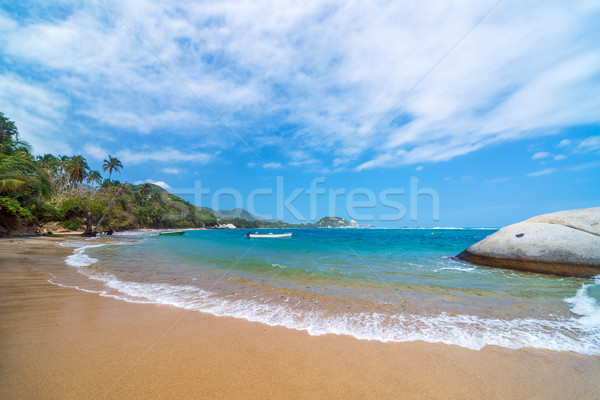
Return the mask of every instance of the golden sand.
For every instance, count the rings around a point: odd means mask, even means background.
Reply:
[[[73,250],[56,245],[61,238],[26,238],[0,240],[0,399],[177,399],[286,398],[459,399],[596,399],[600,392],[600,358],[572,353],[562,353],[529,349],[514,350],[492,347],[477,351],[436,343],[384,343],[334,335],[313,337],[303,332],[164,306],[129,303],[48,283],[49,274],[64,276],[70,273],[77,279],[82,279],[63,260]]]

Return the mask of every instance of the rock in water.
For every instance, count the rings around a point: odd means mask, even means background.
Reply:
[[[541,215],[503,228],[460,253],[456,258],[477,264],[510,269],[570,276],[588,277],[600,274],[600,207],[570,210]]]

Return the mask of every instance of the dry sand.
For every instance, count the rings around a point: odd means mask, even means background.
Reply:
[[[600,395],[600,358],[570,353],[562,353],[529,349],[512,350],[495,347],[474,351],[454,346],[419,342],[389,343],[356,340],[350,337],[331,335],[312,337],[303,332],[157,305],[133,304],[47,283],[51,273],[65,279],[81,279],[63,261],[72,249],[57,246],[59,238],[22,238],[0,240],[0,399],[118,399],[279,398],[469,399],[597,399]]]

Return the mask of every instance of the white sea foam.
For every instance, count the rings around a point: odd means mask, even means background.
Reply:
[[[93,258],[85,254],[85,250],[89,248],[98,247],[104,246],[104,244],[97,244],[95,245],[84,245],[75,249],[74,253],[66,258],[65,261],[68,265],[75,267],[83,267],[91,265],[99,261],[97,259]]]
[[[595,286],[600,286],[600,274],[594,278],[594,283],[587,284],[583,284],[581,288],[577,291],[575,296],[564,300],[571,305],[571,311],[576,314],[582,316],[579,319],[581,323],[592,327],[596,327],[600,332],[600,306],[597,300],[589,295],[589,289]]]
[[[79,242],[71,241],[66,241],[58,244],[64,247],[74,247],[75,249],[73,254],[65,258],[65,262],[69,265],[75,267],[85,267],[93,264],[99,261],[99,260],[89,256],[85,253],[87,249],[92,248],[96,248],[105,246],[110,245],[129,245],[133,243],[129,242],[116,242],[97,244],[91,244]]]
[[[86,289],[76,285],[68,285],[53,281],[57,278],[55,275],[51,274],[52,278],[48,279],[48,282],[52,284],[60,287],[67,288],[76,289],[84,292],[98,294],[102,294],[106,292],[102,291],[101,291]]]
[[[572,351],[584,354],[600,355],[600,329],[597,320],[600,311],[597,304],[589,301],[587,294],[583,293],[589,285],[580,289],[574,298],[565,300],[574,304],[573,311],[582,317],[550,320],[527,318],[508,320],[493,318],[484,318],[471,315],[452,315],[445,313],[433,316],[402,314],[391,315],[369,312],[329,315],[317,309],[309,310],[285,303],[276,305],[269,304],[260,298],[234,300],[222,297],[193,286],[184,286],[155,283],[124,282],[109,274],[90,276],[104,282],[108,290],[100,294],[136,303],[156,303],[205,312],[218,316],[227,316],[305,331],[312,335],[338,334],[349,335],[359,339],[398,342],[413,341],[440,342],[457,345],[476,350],[492,345],[515,349],[525,347],[562,351]]]
[[[600,304],[589,294],[590,288],[600,285],[600,276],[596,277],[593,283],[584,283],[573,297],[565,299],[574,315],[570,318],[523,318],[509,319],[487,318],[470,315],[441,313],[437,315],[399,314],[392,315],[373,312],[351,312],[335,315],[327,314],[322,310],[297,302],[278,302],[274,304],[259,297],[241,299],[220,296],[193,286],[173,285],[162,283],[125,282],[108,273],[103,274],[80,268],[81,272],[93,279],[104,283],[107,290],[93,293],[135,303],[156,303],[209,313],[218,316],[227,316],[305,331],[312,335],[337,334],[349,335],[359,339],[399,342],[414,341],[441,342],[478,350],[490,344],[513,349],[528,347],[558,351],[572,351],[584,354],[600,356]],[[84,254],[86,249],[103,245],[89,245],[75,249],[75,253],[66,260],[71,265],[78,267],[90,265],[98,261]],[[442,268],[460,270],[469,268],[457,266]]]
[[[477,271],[477,268],[475,267],[466,267],[457,266],[453,267],[443,267],[436,269],[435,268],[435,272],[438,272],[446,270],[454,270],[462,272],[472,272]]]

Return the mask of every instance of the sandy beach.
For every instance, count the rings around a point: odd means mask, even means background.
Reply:
[[[64,237],[31,237],[0,240],[0,399],[34,399],[271,398],[533,399],[594,399],[600,392],[600,358],[573,353],[527,349],[513,350],[489,346],[480,351],[442,344],[421,342],[391,343],[358,340],[345,336],[329,335],[313,337],[304,332],[165,306],[130,303],[48,283],[55,276],[72,286],[84,278],[64,263],[64,259],[73,249],[57,245]]]

